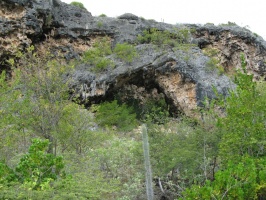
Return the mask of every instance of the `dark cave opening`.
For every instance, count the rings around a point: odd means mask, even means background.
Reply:
[[[91,97],[84,102],[85,107],[89,108],[93,104],[100,104],[104,102],[109,102],[117,100],[119,104],[125,104],[131,107],[133,107],[138,119],[141,119],[145,113],[153,111],[159,113],[163,113],[167,116],[172,117],[178,117],[182,112],[175,107],[173,100],[168,97],[163,90],[156,81],[155,76],[152,70],[145,70],[141,69],[136,72],[129,74],[117,78],[115,84],[110,84],[108,89],[104,95]]]

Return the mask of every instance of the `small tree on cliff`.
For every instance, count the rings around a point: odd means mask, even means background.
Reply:
[[[86,9],[82,3],[80,2],[74,1],[70,3],[72,5],[78,7],[82,9]]]

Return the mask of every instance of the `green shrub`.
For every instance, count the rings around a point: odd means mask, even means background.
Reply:
[[[211,57],[217,56],[219,52],[219,50],[215,48],[204,48],[203,51],[204,55]]]
[[[140,16],[141,21],[145,21],[146,19],[145,18],[141,16],[141,18]]]
[[[114,53],[115,53],[117,57],[124,61],[128,62],[132,62],[137,56],[137,52],[134,46],[126,43],[122,43],[124,44],[117,44],[114,49]]]
[[[63,162],[62,157],[56,157],[55,155],[47,153],[49,142],[48,140],[33,139],[32,144],[29,149],[29,152],[22,157],[17,165],[14,170],[13,170],[3,163],[0,162],[0,183],[5,183],[16,182],[26,188],[30,190],[44,190],[50,188],[50,183],[54,181],[63,174],[64,163]]]
[[[87,51],[83,53],[82,60],[84,62],[89,64],[93,66],[93,67],[91,70],[95,72],[100,72],[105,70],[109,67],[113,68],[112,67],[114,66],[113,61],[105,57],[112,53],[111,46],[111,42],[109,38],[108,37],[104,37],[96,40],[94,44],[93,43],[92,48]]]
[[[215,174],[215,178],[213,182],[207,181],[204,186],[194,185],[189,189],[187,189],[183,192],[184,198],[181,199],[230,199],[228,200],[235,199],[259,199],[258,197],[262,197],[261,194],[265,195],[265,192],[263,194],[263,188],[265,190],[265,181],[261,178],[265,178],[265,172],[263,172],[264,169],[256,169],[256,160],[248,157],[242,157],[241,162],[237,163],[233,161],[229,161],[226,167],[226,169],[217,171]],[[259,180],[261,180],[261,184],[256,183]]]
[[[99,125],[108,127],[112,127],[114,126],[123,131],[131,130],[133,128],[137,125],[136,115],[134,112],[133,108],[129,107],[125,104],[119,105],[117,101],[118,100],[115,100],[111,102],[105,102],[97,106],[96,107],[97,112],[96,113],[96,121]]]
[[[147,101],[143,107],[142,114],[142,120],[147,123],[162,124],[166,123],[169,119],[169,111],[167,103],[166,103],[165,99],[157,100],[155,100],[151,99]]]
[[[97,27],[100,28],[103,26],[103,22],[99,21],[98,23],[97,21]]]
[[[32,144],[29,149],[29,153],[22,157],[15,170],[15,172],[20,182],[29,185],[31,189],[38,190],[42,190],[45,185],[52,181],[56,180],[62,173],[64,166],[62,157],[56,157],[55,155],[47,153],[49,142],[48,140],[33,139]]]
[[[99,17],[107,17],[107,15],[106,14],[103,14],[99,15]]]
[[[229,22],[225,23],[219,24],[219,26],[239,26],[234,22],[227,21]]]
[[[84,62],[89,64],[93,66],[92,71],[96,72],[100,72],[105,70],[109,67],[113,68],[114,64],[112,60],[106,57],[113,53],[111,47],[111,42],[109,38],[108,37],[104,37],[102,38],[98,38],[92,46],[92,48],[87,51],[83,53],[82,60]],[[117,44],[114,49],[114,53],[115,53],[117,57],[124,61],[128,62],[132,62],[134,58],[136,58],[138,54],[134,46],[126,43],[122,43],[124,44]],[[98,22],[98,26],[102,26],[102,22]]]
[[[213,25],[214,27],[214,23],[208,22],[204,25]]]
[[[216,56],[218,55],[219,51],[218,49],[214,48],[204,48],[203,51],[204,55],[208,56],[209,58],[210,56],[210,60],[206,63],[207,71],[211,72],[212,71],[218,70],[218,74],[221,75],[225,73],[224,67],[221,64],[220,66],[220,61],[218,60]]]
[[[253,34],[255,37],[259,37],[259,34],[258,34],[254,32]]]
[[[69,3],[72,5],[78,7],[82,9],[86,9],[82,3],[80,2],[72,1],[74,2]]]
[[[208,62],[206,63],[206,67],[207,71],[211,72],[212,71],[218,70],[218,74],[221,75],[224,73],[224,69],[222,65],[221,67],[219,60],[215,58],[210,58]]]
[[[170,32],[168,31],[160,31],[155,28],[152,28],[148,30],[144,30],[143,35],[138,35],[138,37],[137,39],[139,43],[151,43],[157,45],[166,45],[170,43]]]
[[[150,28],[152,29],[146,30],[144,31],[142,35],[138,35],[137,40],[138,42],[142,44],[145,43],[151,43],[158,46],[165,48],[181,47],[181,46],[185,44],[188,45],[188,44],[193,46],[195,45],[189,44],[189,39],[191,32],[190,34],[190,29],[185,28],[181,29],[176,29],[171,32],[166,30],[165,31],[161,31],[155,28]]]

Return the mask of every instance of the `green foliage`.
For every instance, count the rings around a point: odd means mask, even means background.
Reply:
[[[137,140],[123,138],[123,134],[116,138],[111,131],[101,131],[95,122],[94,115],[79,105],[73,104],[68,85],[71,81],[72,66],[68,66],[49,55],[41,57],[34,53],[34,48],[30,47],[27,52],[21,54],[19,59],[10,60],[14,70],[11,77],[7,77],[4,71],[0,76],[0,156],[4,161],[0,165],[0,199],[103,199],[135,199],[144,193],[143,188],[144,177],[143,172],[141,145]],[[137,123],[135,116],[127,106],[116,103],[118,111],[114,107],[118,121],[119,130],[132,129]],[[62,179],[60,171],[60,159],[54,155],[64,155],[65,171],[70,175]],[[26,153],[30,145],[31,138],[49,139],[46,144],[40,143],[30,148],[30,152]],[[106,54],[103,43],[97,43],[97,48],[102,49],[101,53]]]
[[[113,62],[109,59],[105,57],[109,55],[112,53],[111,46],[111,42],[109,38],[108,37],[104,37],[96,40],[91,49],[90,49],[83,54],[82,61],[90,64],[93,66],[92,71],[99,72],[106,70],[109,67],[113,68]]]
[[[207,180],[212,180],[214,171],[216,171],[218,163],[217,162],[217,146],[220,139],[215,135],[215,131],[212,127],[213,125],[210,121],[210,124],[205,123],[203,127],[202,127],[187,119],[182,119],[182,121],[171,121],[163,126],[162,125],[150,126],[149,136],[151,160],[153,172],[154,176],[160,178],[163,188],[169,188],[166,190],[180,196],[182,191],[186,188],[196,183],[200,184],[205,182]],[[174,199],[174,196],[169,199]]]
[[[99,15],[99,17],[107,17],[107,15],[106,14],[103,14]]]
[[[234,22],[227,21],[229,22],[225,23],[219,24],[219,26],[239,26]]]
[[[213,25],[214,27],[214,23],[208,22],[204,25]]]
[[[260,37],[260,35],[254,32],[253,31],[253,35],[256,37]]]
[[[117,101],[118,100],[115,100],[111,102],[105,102],[97,106],[96,119],[97,123],[102,126],[111,127],[115,127],[119,129],[120,130],[130,130],[136,126],[137,124],[136,118],[136,114],[134,113],[133,108],[129,107],[125,104],[119,105]]]
[[[13,155],[13,149],[16,149],[12,146],[17,142],[17,133],[15,130],[20,126],[16,123],[17,118],[18,117],[13,114],[17,111],[16,107],[20,105],[20,102],[17,101],[17,99],[20,99],[21,95],[20,91],[16,89],[18,82],[18,81],[15,74],[9,81],[9,83],[7,80],[8,78],[5,71],[3,71],[0,75],[0,139],[0,154],[1,160],[7,160],[10,158],[9,156]]]
[[[72,5],[78,7],[82,9],[86,9],[82,3],[80,2],[74,1],[70,3]]]
[[[74,150],[77,154],[82,155],[89,150],[92,146],[95,147],[100,144],[104,141],[109,138],[105,134],[100,131],[92,130],[95,128],[95,124],[92,113],[89,112],[81,106],[74,104],[69,104],[63,108],[63,112],[62,119],[60,120],[58,129],[63,131],[56,135],[58,142],[62,147],[64,152],[71,152]]]
[[[103,25],[103,22],[99,22],[101,21],[97,22],[98,29],[99,27],[100,29]]]
[[[148,30],[145,30],[142,35],[138,35],[138,37],[137,39],[139,43],[151,43],[155,45],[159,46],[163,48],[174,48],[174,47],[178,48],[182,48],[183,46],[184,45],[192,47],[194,45],[188,45],[189,43],[190,34],[190,30],[186,28],[182,29],[178,29],[174,30],[171,32],[166,30],[164,31],[157,30],[156,28],[152,28]]]
[[[230,96],[225,99],[227,100],[220,100],[219,106],[225,110],[227,116],[218,117],[217,126],[220,137],[220,141],[218,146],[219,159],[221,160],[220,165],[220,169],[215,174],[214,181],[207,180],[204,185],[194,185],[183,193],[185,199],[260,199],[266,195],[265,173],[266,169],[265,166],[266,160],[265,147],[266,143],[265,132],[265,97],[265,83],[257,83],[253,81],[253,76],[246,73],[246,62],[243,54],[241,54],[242,71],[245,73],[238,72],[235,78],[237,86],[236,90],[230,92]]]
[[[13,181],[16,181],[17,179],[16,175],[12,169],[3,162],[0,162],[0,190],[1,192],[1,188],[2,184],[7,184]]]
[[[136,93],[124,95],[139,109],[133,109],[125,104],[119,104],[118,101],[106,102],[95,107],[95,113],[91,113],[82,106],[73,103],[68,86],[71,82],[71,74],[74,67],[65,64],[50,54],[39,56],[34,52],[34,47],[28,47],[25,53],[18,52],[15,57],[11,58],[6,62],[12,67],[12,75],[6,75],[4,70],[0,76],[0,156],[2,160],[0,164],[0,199],[119,199],[145,199],[145,171],[143,166],[144,162],[140,130],[132,129],[137,126],[136,114],[149,125],[149,134],[150,159],[153,172],[153,180],[156,185],[154,192],[158,191],[160,185],[169,199],[179,198],[188,199],[261,199],[266,196],[265,121],[266,87],[265,82],[252,82],[253,76],[247,75],[246,62],[242,54],[242,73],[238,73],[235,80],[238,86],[227,98],[222,100],[208,101],[200,113],[196,113],[198,119],[190,120],[181,118],[169,120],[169,108],[162,94],[147,94],[145,101],[140,94],[134,99]],[[104,38],[96,40],[86,61],[94,66],[98,63],[94,59],[112,57],[110,38]],[[207,50],[208,56],[216,56],[216,50]],[[103,126],[110,127],[106,129],[98,128],[96,122]],[[39,138],[31,144],[31,138]],[[64,176],[63,167],[68,176]],[[170,40],[175,38],[170,33]]]
[[[145,21],[146,19],[144,17],[140,16],[139,19],[140,17],[141,21]]]
[[[162,93],[157,93],[159,92],[155,89],[151,90],[153,91],[144,91],[138,92],[138,90],[132,92],[132,88],[134,90],[134,86],[133,88],[128,87],[130,88],[121,91],[117,94],[117,98],[121,100],[120,101],[124,102],[134,108],[134,112],[136,113],[137,119],[149,125],[154,124],[164,124],[169,121],[170,114],[169,111],[169,106],[166,101],[165,99],[165,95]]]
[[[13,170],[3,163],[0,163],[1,174],[0,178],[0,183],[4,183],[10,186],[9,182],[10,183],[15,182],[21,183],[23,188],[24,187],[30,190],[45,190],[50,188],[50,184],[58,178],[64,176],[63,170],[64,166],[63,162],[62,157],[57,157],[52,154],[47,153],[49,142],[48,140],[33,139],[28,154],[24,155],[20,160],[20,161],[17,165],[14,170]]]
[[[207,181],[204,186],[194,185],[189,189],[183,192],[183,199],[189,200],[196,199],[227,199],[231,200],[236,199],[257,199],[263,195],[265,195],[265,178],[265,166],[261,169],[257,170],[255,160],[251,158],[243,156],[241,161],[239,163],[235,163],[235,161],[229,161],[226,167],[226,169],[216,172],[214,182]],[[258,184],[258,179],[261,184]]]
[[[177,171],[182,175],[185,180],[187,175],[193,182],[192,175],[199,159],[201,159],[198,154],[200,151],[198,148],[196,138],[196,132],[185,122],[182,122],[174,124],[170,123],[169,125],[164,128],[159,126],[150,127],[149,136],[153,170],[156,176],[165,177],[171,171],[171,176],[175,176],[176,179],[178,174],[173,174]],[[171,177],[172,180],[175,177]]]
[[[48,140],[33,139],[32,144],[29,149],[29,153],[22,157],[15,169],[16,176],[18,177],[18,181],[34,190],[44,190],[44,187],[52,181],[56,180],[60,176],[65,175],[62,172],[64,166],[62,157],[57,157],[52,154],[47,153],[49,142]]]
[[[210,57],[214,57],[218,55],[219,51],[218,49],[214,48],[204,48],[203,51],[204,55],[206,55]]]
[[[141,114],[142,115],[141,117],[143,121],[149,124],[162,124],[166,123],[169,119],[169,109],[165,99],[156,100],[154,99],[149,99],[143,104]]]
[[[241,73],[239,72],[235,79],[236,84],[238,85],[236,91],[232,91],[227,99],[225,103],[227,116],[219,119],[219,126],[223,132],[223,136],[222,141],[220,145],[220,149],[221,155],[224,159],[236,159],[242,156],[247,154],[253,157],[260,157],[266,155],[265,147],[266,143],[265,134],[265,116],[266,110],[265,106],[266,100],[265,84],[258,84],[253,81],[253,76],[245,73]],[[246,63],[242,55],[242,67],[245,72]]]
[[[218,74],[221,75],[224,73],[224,69],[223,66],[220,65],[220,61],[217,59],[213,57],[212,58],[211,57],[207,63],[206,62],[206,67],[207,71],[211,72],[217,70],[218,70]]]
[[[106,70],[110,67],[113,68],[114,64],[112,60],[106,57],[113,53],[111,47],[111,42],[109,38],[107,37],[102,37],[104,38],[97,39],[93,45],[92,48],[85,52],[84,52],[83,56],[82,61],[90,64],[93,66],[92,71],[99,72]],[[114,54],[119,58],[124,61],[128,62],[132,62],[134,58],[136,58],[138,54],[134,46],[126,43],[122,43],[124,44],[117,44],[114,49]],[[98,25],[99,29],[102,25],[102,22],[98,22]]]
[[[143,172],[142,151],[140,155],[141,146],[141,142],[131,138],[127,139],[128,138],[119,138],[115,137],[111,140],[105,142],[103,147],[98,148],[91,152],[92,162],[95,163],[95,162],[100,166],[95,166],[98,168],[104,169],[103,173],[104,173],[105,177],[113,178],[117,178],[121,185],[121,196],[126,197],[132,197],[128,199],[134,199],[139,193],[143,191],[142,186],[143,182],[142,181],[144,177]]]
[[[205,48],[203,51],[204,55],[208,56],[209,57],[210,57],[209,61],[206,63],[207,71],[211,72],[217,70],[218,70],[218,74],[220,75],[224,74],[225,71],[223,66],[220,64],[220,60],[217,57],[217,56],[219,52],[219,50],[215,48]]]
[[[117,57],[124,61],[128,62],[132,62],[137,56],[138,55],[136,50],[134,46],[126,43],[122,43],[124,44],[117,44],[114,49],[114,53],[115,53]]]
[[[81,157],[74,153],[68,153],[64,156],[66,163],[66,173],[72,175],[67,177],[57,184],[58,196],[63,200],[71,197],[71,195],[73,199],[107,199],[109,196],[109,199],[115,199],[111,197],[116,195],[117,192],[121,191],[120,181],[116,178],[107,176],[106,170],[103,170],[101,160],[102,156],[106,156],[98,149],[104,149],[108,146],[94,146],[92,145],[89,147],[94,149],[92,150],[88,150],[85,155],[84,153]],[[108,156],[112,157],[114,152],[110,151]],[[116,161],[121,163],[121,158]],[[107,149],[105,153],[109,151],[108,150]],[[109,161],[107,157],[108,163]]]
[[[72,66],[63,65],[50,58],[41,58],[29,52],[20,59],[20,64],[24,71],[18,69],[13,72],[15,81],[4,82],[5,77],[3,72],[1,82],[3,85],[3,95],[0,97],[1,105],[0,111],[5,115],[1,115],[0,129],[1,137],[0,143],[5,151],[0,151],[2,157],[8,160],[18,152],[26,152],[30,141],[29,137],[38,137],[44,139],[49,139],[50,143],[49,148],[49,153],[56,153],[58,145],[62,145],[64,150],[75,150],[80,154],[90,142],[89,137],[94,137],[94,133],[90,131],[89,126],[92,126],[92,117],[88,117],[88,115],[81,106],[76,105],[71,101],[69,101],[69,89],[68,85],[71,81],[70,76],[72,70]],[[8,145],[17,147],[10,149],[6,148]],[[70,144],[65,145],[67,141],[74,141]],[[76,118],[72,119],[73,115]],[[49,61],[45,59],[51,59]]]

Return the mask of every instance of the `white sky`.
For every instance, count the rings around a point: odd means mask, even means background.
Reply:
[[[217,25],[221,23],[234,22],[241,26],[247,26],[251,31],[256,33],[266,39],[266,0],[190,0],[133,0],[135,1],[124,0],[60,0],[66,3],[69,3],[73,1],[81,2],[93,16],[97,16],[101,14],[105,14],[110,17],[116,17],[125,13],[131,13],[145,18],[146,19],[153,19],[159,22],[163,21],[170,24],[183,23],[194,23],[198,24],[213,23]]]

